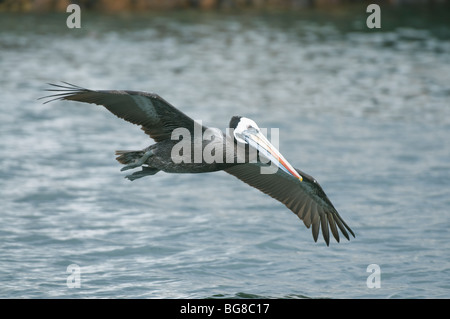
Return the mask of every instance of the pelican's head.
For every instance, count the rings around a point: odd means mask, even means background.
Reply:
[[[233,129],[233,134],[236,141],[242,143],[247,144],[256,149],[266,157],[271,160],[272,163],[289,175],[302,181],[302,177],[281,154],[268,140],[261,132],[261,131],[257,124],[252,120],[248,118],[239,116],[233,116],[230,122],[230,128]]]

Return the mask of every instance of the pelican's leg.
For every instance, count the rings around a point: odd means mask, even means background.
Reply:
[[[148,167],[143,166],[141,171],[134,172],[133,174],[125,176],[125,178],[129,179],[130,181],[150,175],[152,175],[156,174],[159,170],[159,169]]]
[[[146,152],[145,151],[144,155],[133,163],[125,166],[120,170],[122,171],[126,171],[124,170],[132,169],[138,167],[142,165],[147,161],[149,157],[153,155],[153,152],[150,150]]]

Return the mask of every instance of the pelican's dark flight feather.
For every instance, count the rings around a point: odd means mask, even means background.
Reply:
[[[116,151],[118,161],[125,165],[122,170],[141,167],[141,171],[125,176],[131,180],[153,175],[160,171],[176,173],[199,173],[223,170],[284,204],[302,220],[307,228],[311,227],[314,240],[317,241],[320,229],[327,245],[330,239],[330,232],[339,243],[339,230],[348,239],[350,234],[354,237],[354,233],[341,217],[317,181],[309,175],[293,167],[264,136],[255,122],[245,117],[233,116],[230,122],[230,128],[234,130],[231,137],[221,132],[217,133],[208,141],[222,146],[226,151],[235,154],[231,162],[212,163],[204,161],[198,162],[176,162],[173,158],[173,150],[179,140],[172,140],[172,132],[178,128],[183,128],[194,134],[194,127],[199,124],[156,94],[133,91],[99,90],[90,90],[64,82],[63,85],[51,84],[52,88],[47,90],[57,93],[46,97],[51,99],[45,103],[56,100],[69,100],[102,105],[117,116],[141,127],[156,143],[143,150],[133,151]],[[256,149],[259,154],[268,159],[279,168],[271,174],[263,173],[261,169],[270,166],[259,161],[249,161],[249,148]],[[243,144],[246,153],[240,158],[235,152]],[[202,149],[208,146],[203,139]],[[204,133],[207,127],[201,126]],[[195,147],[193,138],[191,143]]]
[[[96,104],[102,105],[118,117],[137,125],[141,125],[144,132],[157,142],[171,138],[171,134],[174,129],[181,127],[187,128],[193,133],[194,124],[193,120],[156,94],[134,91],[104,90],[100,90],[96,91],[87,89],[64,82],[64,85],[49,84],[56,88],[47,91],[60,92],[47,97],[54,98],[44,103],[47,103],[56,100],[69,100]]]
[[[291,177],[280,170],[273,174],[260,174],[260,167],[265,164],[257,163],[245,163],[247,164],[238,165],[225,169],[226,172],[238,178],[244,182],[254,187],[284,204],[302,220],[308,229],[312,225],[313,240],[317,241],[319,233],[319,224],[325,241],[329,244],[329,227],[335,239],[339,242],[339,236],[338,227],[346,238],[349,239],[348,231],[354,236],[353,232],[342,219],[321,187],[315,179],[301,171],[296,169],[303,179],[301,182],[297,179]]]

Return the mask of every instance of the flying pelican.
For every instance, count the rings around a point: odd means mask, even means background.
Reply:
[[[141,167],[141,170],[125,177],[131,180],[155,174],[159,171],[171,173],[194,173],[211,172],[223,170],[255,188],[281,202],[301,219],[307,228],[311,228],[314,241],[317,241],[320,227],[324,239],[328,247],[331,233],[339,243],[339,230],[349,240],[349,233],[354,237],[354,233],[341,217],[317,181],[311,176],[292,166],[267,139],[253,120],[240,116],[233,116],[229,124],[232,134],[213,131],[209,140],[201,139],[201,152],[212,145],[224,147],[223,161],[207,161],[203,158],[198,161],[191,160],[195,155],[193,148],[182,151],[182,159],[190,159],[190,161],[174,160],[173,151],[179,141],[173,138],[173,133],[180,129],[193,135],[187,143],[195,149],[198,144],[194,137],[196,129],[204,133],[209,129],[199,124],[156,94],[134,91],[100,90],[89,90],[63,81],[64,85],[48,84],[53,86],[46,91],[58,92],[43,98],[52,98],[44,103],[56,100],[69,100],[102,105],[118,117],[140,126],[156,143],[142,150],[134,151],[116,151],[117,160],[124,165],[123,170]],[[250,161],[250,153],[255,150],[272,164],[260,160]],[[263,173],[262,169],[276,164],[277,172]],[[232,154],[232,160],[225,160],[226,154]],[[244,152],[238,151],[243,146]],[[180,155],[180,151],[174,153]]]

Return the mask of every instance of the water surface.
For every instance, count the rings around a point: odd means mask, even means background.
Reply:
[[[304,298],[448,298],[450,294],[450,198],[449,185],[450,175],[450,56],[449,27],[424,15],[395,18],[395,12],[384,15],[386,24],[380,31],[364,29],[364,10],[340,17],[336,13],[260,14],[224,14],[204,13],[107,16],[89,13],[83,14],[81,30],[66,29],[64,15],[0,15],[0,85],[2,94],[0,126],[0,183],[1,195],[0,234],[0,296],[8,298],[75,298],[84,297],[171,298],[239,297]],[[66,102],[43,104],[35,99],[44,95],[45,83],[63,80],[93,89],[125,89],[155,92],[203,124],[224,129],[233,115],[244,115],[255,120],[263,128],[280,128],[280,150],[293,165],[316,177],[357,237],[349,242],[316,243],[301,221],[281,204],[223,172],[209,174],[175,175],[162,173],[130,183],[114,158],[115,149],[140,149],[152,143],[139,128],[117,118],[99,106]],[[370,263],[381,267],[381,288],[368,289],[366,282]],[[66,268],[75,263],[81,270],[81,288],[68,288]]]

